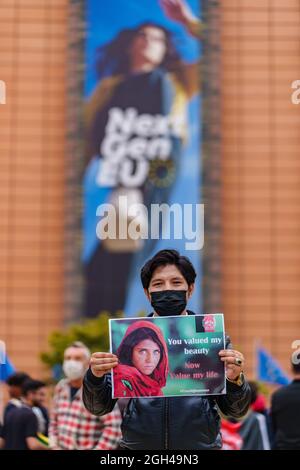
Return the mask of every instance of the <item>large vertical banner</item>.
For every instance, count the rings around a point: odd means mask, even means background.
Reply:
[[[200,46],[200,12],[198,0],[113,0],[108,1],[86,0],[87,37],[86,44],[85,107],[86,155],[83,185],[83,260],[86,284],[84,315],[92,317],[105,310],[112,313],[122,309],[127,317],[149,308],[140,283],[139,274],[142,264],[157,251],[163,248],[175,248],[190,258],[198,273],[196,291],[189,306],[197,312],[201,310],[199,289],[201,274],[200,252],[198,236],[197,215],[192,206],[200,202],[200,133],[201,129],[199,76]],[[141,237],[128,236],[130,226],[134,233],[141,232]],[[171,218],[164,217],[171,206]],[[156,211],[163,206],[166,211]],[[109,208],[114,208],[108,217]],[[113,214],[116,222],[113,226]]]

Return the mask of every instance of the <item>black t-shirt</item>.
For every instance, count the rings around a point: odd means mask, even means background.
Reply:
[[[4,410],[3,417],[3,422],[5,422],[7,414],[12,410],[18,406],[18,403],[21,407],[21,401],[16,399],[13,399],[8,402]]]
[[[277,390],[273,395],[271,409],[271,419],[275,437],[275,449],[294,450],[300,450],[300,379],[292,381],[294,382]]]
[[[9,450],[29,450],[26,442],[26,438],[31,437],[36,437],[38,430],[38,424],[37,419],[31,408],[26,406],[16,407],[9,412],[4,423],[2,432],[2,436],[5,441],[4,449]]]

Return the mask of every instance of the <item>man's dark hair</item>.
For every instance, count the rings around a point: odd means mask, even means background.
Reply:
[[[37,380],[31,379],[29,379],[25,381],[22,386],[22,395],[26,397],[27,396],[29,392],[34,392],[38,390],[46,385],[44,382]]]
[[[124,340],[118,350],[118,357],[121,364],[128,365],[132,366],[132,355],[133,349],[137,344],[146,339],[150,339],[156,343],[160,350],[160,359],[159,364],[162,359],[164,351],[161,343],[155,332],[149,328],[145,327],[134,330],[130,333]]]
[[[9,386],[13,386],[22,387],[23,383],[29,379],[30,379],[29,375],[23,372],[16,372],[8,377],[6,381],[6,384]]]
[[[195,270],[191,262],[187,257],[180,255],[178,251],[171,249],[160,250],[154,257],[147,261],[141,270],[141,281],[144,288],[148,289],[151,279],[155,270],[159,267],[169,265],[175,265],[181,273],[189,286],[195,282],[196,274]]]

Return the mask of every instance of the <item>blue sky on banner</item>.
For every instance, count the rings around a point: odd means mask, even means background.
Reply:
[[[86,68],[85,79],[85,96],[89,96],[98,81],[95,69],[95,52],[98,47],[113,39],[121,29],[135,27],[146,21],[152,21],[164,26],[174,33],[175,45],[178,51],[184,60],[188,62],[195,62],[199,56],[199,42],[186,34],[184,27],[166,18],[159,4],[159,0],[111,0],[106,2],[97,0],[87,0],[87,6],[86,13],[87,35],[85,49],[85,64]],[[199,0],[187,0],[194,14],[200,16],[200,4]],[[105,21],[100,20],[105,16]]]

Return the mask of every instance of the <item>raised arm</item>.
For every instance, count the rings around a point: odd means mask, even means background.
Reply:
[[[182,25],[191,36],[200,39],[203,37],[204,26],[202,22],[198,17],[194,15],[188,4],[183,0],[160,0],[160,4],[163,11],[168,18]],[[178,74],[183,84],[188,98],[192,98],[193,96],[201,91],[201,61],[196,61],[198,62],[192,63],[179,64],[179,69]]]
[[[112,411],[117,401],[116,399],[112,399],[112,388],[110,370],[118,365],[118,360],[116,355],[99,352],[92,355],[90,363],[90,367],[84,378],[83,385],[83,402],[88,411],[95,415],[100,416],[104,415]]]
[[[188,4],[183,0],[160,0],[160,4],[162,9],[167,17],[185,27],[185,28],[189,34],[197,38],[201,38],[203,31],[204,27],[202,22],[198,17],[194,15]]]

